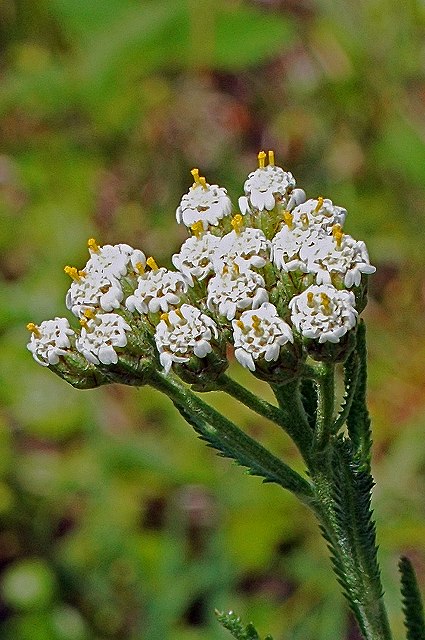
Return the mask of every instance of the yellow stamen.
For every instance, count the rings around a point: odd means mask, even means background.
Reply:
[[[199,183],[203,188],[204,190],[208,190],[208,189],[205,177],[201,176],[200,178],[199,176]]]
[[[196,238],[200,238],[204,232],[204,228],[202,220],[198,220],[200,221],[195,222],[190,228],[195,236]]]
[[[245,329],[244,323],[240,320],[236,320],[235,323],[242,331]]]
[[[265,166],[266,153],[264,151],[260,151],[257,156],[258,158],[259,168],[264,168]]]
[[[260,327],[261,323],[261,322],[260,318],[256,315],[253,315],[252,318],[252,327],[256,330]]]
[[[96,316],[96,312],[92,309],[86,309],[83,314],[86,319],[92,319]]]
[[[165,312],[160,315],[160,320],[164,321],[167,325],[169,328],[171,325],[171,324],[169,320],[169,314]]]
[[[191,173],[194,179],[194,182],[193,187],[197,187],[195,186],[200,185],[202,186],[199,175],[199,169],[197,168],[195,168],[191,170]]]
[[[243,219],[242,215],[238,214],[237,214],[231,219],[231,224],[236,234],[240,233],[243,226]]]
[[[180,319],[184,319],[184,317],[180,309],[178,308],[177,308],[174,310],[176,314]]]
[[[67,266],[64,267],[64,272],[68,275],[75,281],[77,282],[81,280],[86,274],[85,272],[80,270],[80,271],[75,267],[71,267],[67,265]]]
[[[292,214],[288,211],[284,211],[283,216],[283,220],[286,225],[291,229],[293,228],[293,214]]]
[[[314,210],[315,214],[316,213],[322,208],[324,202],[324,198],[321,196],[320,195],[317,199],[318,201],[316,206]]]
[[[88,319],[85,317],[81,317],[83,318],[80,318],[79,322],[82,327],[86,327],[88,323]]]
[[[140,262],[137,262],[135,266],[136,271],[143,275],[145,273],[145,269],[144,265]]]
[[[321,293],[320,295],[323,308],[325,313],[330,313],[330,303],[331,301],[329,297],[326,293]]]
[[[240,270],[238,265],[237,263],[233,263],[233,270],[236,275],[239,275],[240,274]]]
[[[315,307],[314,306],[314,295],[312,292],[308,292],[307,295],[307,306],[311,308]]]
[[[157,271],[159,268],[156,262],[152,256],[146,260],[146,264],[154,271]]]
[[[332,228],[332,234],[338,248],[340,248],[344,234],[342,228],[340,224],[334,224]]]
[[[270,150],[268,152],[269,165],[274,165],[275,163],[274,151]]]
[[[41,333],[39,330],[38,326],[32,322],[31,322],[26,325],[27,330],[34,334],[37,338],[40,338],[41,337]]]
[[[261,321],[259,317],[253,314],[252,319],[252,327],[254,330],[256,335],[259,336],[263,335],[263,331],[261,327]]]
[[[89,250],[93,252],[99,252],[100,249],[94,238],[89,238],[87,243],[88,245]]]

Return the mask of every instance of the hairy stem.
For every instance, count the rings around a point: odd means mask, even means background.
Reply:
[[[288,383],[287,389],[277,388],[281,391],[274,391],[276,395],[280,393],[280,398],[286,397],[279,408],[260,398],[226,375],[222,375],[218,380],[219,389],[226,392],[244,404],[255,412],[273,422],[282,428],[294,441],[303,456],[305,456],[309,450],[311,442],[311,431],[304,415],[301,403],[298,405],[296,404],[298,384]]]
[[[227,418],[206,403],[174,378],[160,371],[153,371],[149,382],[152,386],[168,395],[187,420],[192,424],[204,439],[220,450],[226,455],[233,458],[242,465],[247,467],[255,474],[264,477],[267,481],[274,482],[296,494],[301,501],[311,507],[314,500],[310,483],[291,468],[276,457],[255,440],[246,434]]]

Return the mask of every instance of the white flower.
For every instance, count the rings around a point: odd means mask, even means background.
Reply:
[[[345,287],[360,286],[362,274],[371,274],[375,272],[376,268],[370,264],[366,246],[364,242],[354,240],[350,235],[339,232],[339,235],[333,236],[326,236],[320,243],[317,252],[312,257],[309,263],[309,270],[316,274],[316,281],[318,285],[331,283],[333,274],[339,274],[343,279]]]
[[[257,309],[243,312],[238,320],[233,320],[233,335],[236,359],[245,367],[252,371],[255,371],[255,361],[262,357],[267,362],[277,361],[281,347],[288,342],[293,342],[292,330],[288,324],[280,318],[274,305],[266,302]]]
[[[274,237],[271,242],[271,252],[272,260],[278,269],[286,272],[299,270],[305,273],[309,272],[308,262],[312,253],[316,254],[316,248],[320,244],[323,234],[319,229],[312,227],[303,228],[294,226],[290,227],[284,224],[281,229]]]
[[[267,210],[270,211],[274,208],[277,200],[284,200],[295,185],[295,180],[290,172],[285,172],[282,168],[278,167],[273,164],[269,164],[268,166],[259,168],[250,174],[244,185],[245,197],[238,200],[242,215],[250,212],[250,205],[255,209],[259,211]]]
[[[212,258],[221,239],[208,232],[199,237],[195,236],[189,237],[183,244],[179,253],[172,256],[172,262],[177,269],[186,276],[191,286],[193,286],[193,279],[202,280],[206,277],[213,271]]]
[[[188,284],[182,273],[170,271],[162,267],[148,272],[138,278],[138,285],[133,295],[129,296],[126,301],[126,307],[131,311],[137,310],[140,314],[155,313],[160,311],[167,312],[171,306],[175,306],[179,304],[182,296],[188,290]]]
[[[155,334],[155,341],[160,357],[160,361],[166,372],[170,371],[173,362],[180,363],[188,362],[193,355],[202,358],[212,351],[211,340],[218,337],[218,330],[214,321],[198,309],[188,304],[183,304],[179,309],[171,311],[158,323]]]
[[[101,310],[109,312],[119,308],[124,296],[120,282],[120,278],[126,275],[130,270],[134,272],[143,272],[146,262],[144,253],[125,244],[98,246],[93,238],[88,243],[91,256],[82,270],[78,270],[73,267],[65,267],[65,271],[74,279],[67,293],[66,300],[67,308],[78,317],[82,317],[87,310]]]
[[[146,258],[143,252],[133,248],[127,244],[107,245],[99,247],[92,238],[89,242],[89,248],[91,256],[83,271],[89,274],[93,272],[98,273],[112,281],[126,275],[131,266],[133,271],[139,272],[144,269],[146,262]]]
[[[236,261],[239,267],[246,268],[252,267],[259,268],[263,268],[269,259],[270,249],[270,242],[266,238],[263,232],[259,229],[249,227],[241,231],[235,229],[221,238],[215,254],[215,264],[217,270],[221,270],[225,263],[232,261]]]
[[[226,189],[222,188],[217,185],[210,185],[206,183],[204,178],[200,178],[198,170],[193,169],[192,174],[194,175],[195,181],[187,194],[183,195],[179,206],[176,211],[176,218],[178,223],[182,223],[189,227],[199,221],[202,222],[204,230],[207,230],[209,225],[217,225],[222,218],[230,214],[232,209],[232,205],[227,193]]]
[[[73,277],[74,279],[66,295],[66,306],[78,317],[82,317],[85,311],[100,309],[107,312],[120,307],[121,302],[123,299],[123,292],[120,284],[117,279],[108,277],[99,271],[79,272],[75,269],[69,268],[74,273]]]
[[[74,332],[71,328],[67,319],[57,317],[53,320],[47,320],[42,322],[38,327],[31,322],[26,326],[31,332],[31,337],[27,347],[32,354],[35,360],[42,366],[54,365],[59,362],[59,357],[66,354],[68,349],[71,347],[70,336],[74,336]]]
[[[240,271],[237,264],[233,263],[231,267],[225,266],[222,273],[217,275],[210,280],[208,284],[208,290],[207,305],[210,310],[217,313],[221,316],[225,316],[228,320],[232,320],[235,316],[238,310],[244,310],[249,308],[256,309],[264,302],[268,302],[268,296],[265,286],[264,280],[260,274],[251,270]]]
[[[312,285],[299,295],[295,296],[289,303],[291,311],[291,320],[296,329],[306,338],[318,339],[319,343],[328,342],[335,343],[339,342],[340,338],[355,326],[358,313],[355,308],[355,297],[353,293],[346,290],[338,290],[331,285]]]
[[[310,226],[315,226],[323,229],[327,231],[336,224],[343,226],[347,213],[345,209],[341,207],[333,205],[332,200],[321,198],[315,199],[310,199],[294,208],[291,213],[293,217],[293,225],[301,228],[306,229]]]
[[[76,339],[76,348],[88,361],[94,364],[116,364],[118,361],[118,357],[114,347],[124,347],[127,343],[127,339],[126,332],[132,330],[128,324],[120,315],[113,313],[100,314],[86,322],[82,327],[80,336]]]

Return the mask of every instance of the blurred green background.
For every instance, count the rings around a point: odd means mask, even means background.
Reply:
[[[410,555],[425,587],[425,353],[424,220],[425,198],[425,4],[419,0],[341,0],[200,0],[1,0],[0,5],[0,379],[0,637],[4,640],[218,640],[229,637],[214,620],[213,609],[233,609],[277,640],[354,640],[359,637],[332,574],[314,519],[290,495],[245,473],[204,446],[178,416],[169,402],[152,390],[112,387],[78,392],[33,362],[25,347],[28,337],[24,324],[66,314],[64,298],[69,283],[62,265],[86,263],[86,238],[93,236],[102,244],[128,242],[167,266],[186,234],[174,221],[174,210],[191,183],[190,169],[197,165],[210,182],[226,186],[235,203],[260,148],[275,149],[277,163],[292,171],[311,198],[321,194],[348,208],[347,232],[366,241],[378,273],[372,278],[370,302],[365,314],[369,326],[370,404],[374,425],[375,510],[387,601],[397,638],[402,636],[396,563],[401,552]],[[300,470],[300,461],[288,439],[266,422],[226,400],[226,410],[243,427]],[[268,392],[239,367],[231,367],[236,377],[260,393]]]

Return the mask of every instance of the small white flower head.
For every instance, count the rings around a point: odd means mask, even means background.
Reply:
[[[114,347],[125,347],[127,343],[127,338],[126,333],[132,329],[128,324],[120,315],[113,313],[105,313],[92,317],[83,324],[80,335],[76,341],[76,348],[89,362],[96,365],[100,363],[106,365],[118,363],[118,356]]]
[[[211,340],[218,337],[218,331],[215,322],[208,316],[204,314],[198,309],[188,304],[183,304],[180,308],[163,314],[159,323],[156,328],[155,337],[156,346],[160,355],[160,363],[168,374],[173,363],[184,363],[189,361],[192,356],[203,358],[212,351]]]
[[[193,279],[198,280],[204,280],[213,270],[212,260],[221,238],[208,232],[201,235],[189,237],[183,244],[179,253],[173,255],[172,258],[173,265],[186,277],[190,285],[193,286]]]
[[[143,272],[146,264],[146,258],[143,252],[133,248],[127,244],[107,245],[100,247],[92,237],[88,242],[89,251],[91,256],[84,269],[85,272],[89,274],[93,272],[98,273],[112,281],[126,275],[129,270],[134,271],[137,273]]]
[[[276,267],[285,272],[294,271],[309,272],[309,260],[311,255],[316,253],[316,249],[319,245],[323,236],[321,230],[314,227],[308,227],[304,229],[300,227],[293,226],[291,222],[292,216],[288,212],[287,217],[288,224],[284,224],[280,230],[274,237],[271,242],[271,252],[272,260]]]
[[[232,220],[233,231],[222,237],[215,253],[215,258],[216,270],[221,270],[225,263],[231,262],[236,260],[240,268],[261,268],[265,266],[269,259],[270,253],[270,242],[260,229],[249,227],[242,229],[243,223],[243,217],[238,213]]]
[[[81,318],[87,310],[96,310],[100,309],[107,312],[119,308],[124,296],[120,283],[116,278],[111,278],[105,275],[100,271],[92,270],[88,272],[83,270],[79,271],[74,267],[66,266],[64,270],[73,280],[66,296],[66,306],[75,315]]]
[[[236,359],[245,367],[252,371],[255,371],[255,362],[262,357],[267,362],[276,361],[279,357],[281,347],[288,342],[294,342],[291,328],[278,314],[276,308],[273,304],[266,302],[257,309],[243,312],[238,320],[233,320],[233,335]]]
[[[274,156],[273,152],[269,152],[269,164],[265,166],[266,153],[263,151],[258,154],[259,164],[259,168],[253,172],[249,174],[248,178],[244,184],[245,197],[239,198],[239,206],[243,215],[250,212],[252,208],[259,211],[267,210],[270,211],[275,207],[277,201],[286,201],[295,184],[295,180],[291,173],[285,171],[281,168],[274,165]]]
[[[133,313],[136,309],[140,314],[163,312],[168,312],[172,306],[176,306],[181,303],[181,298],[187,291],[188,287],[188,283],[183,274],[179,272],[170,271],[162,267],[160,269],[152,258],[148,258],[147,263],[151,268],[151,270],[138,278],[138,285],[133,295],[129,296],[126,301],[126,308]]]
[[[75,335],[66,318],[59,318],[57,317],[53,320],[48,320],[44,321],[38,326],[33,323],[28,323],[27,328],[31,333],[31,337],[27,347],[32,354],[37,363],[43,366],[54,365],[58,364],[60,357],[66,354],[71,347],[70,337]]]
[[[209,310],[216,313],[220,316],[225,316],[228,320],[232,320],[236,315],[238,311],[242,311],[248,309],[256,309],[264,302],[268,302],[268,294],[265,288],[265,282],[261,275],[249,269],[241,271],[235,261],[231,266],[225,265],[222,272],[211,279],[208,284],[208,290],[207,305]]]
[[[176,211],[176,218],[178,223],[182,223],[188,227],[190,227],[201,220],[204,230],[207,230],[209,225],[217,226],[220,220],[231,213],[232,205],[227,193],[226,189],[222,188],[217,185],[210,185],[206,183],[205,178],[199,176],[198,168],[191,171],[195,181],[187,194],[183,195],[179,206]]]
[[[325,199],[320,197],[316,199],[310,199],[294,208],[291,213],[293,217],[293,225],[305,229],[309,226],[313,226],[324,229],[326,231],[330,230],[335,224],[344,225],[347,212],[344,208],[334,205],[330,199]]]
[[[376,268],[370,264],[369,258],[366,246],[363,241],[356,241],[349,235],[343,233],[339,225],[334,225],[332,231],[332,235],[324,237],[320,243],[317,251],[309,263],[309,270],[316,274],[316,284],[332,284],[332,276],[338,275],[343,282],[345,287],[349,289],[353,286],[360,286],[362,274],[371,274],[375,272]]]
[[[329,342],[336,343],[350,330],[356,325],[358,312],[355,308],[355,297],[353,293],[346,290],[338,290],[331,285],[312,285],[302,293],[294,297],[289,303],[291,311],[291,320],[294,326],[305,338],[318,339],[319,343]]]

